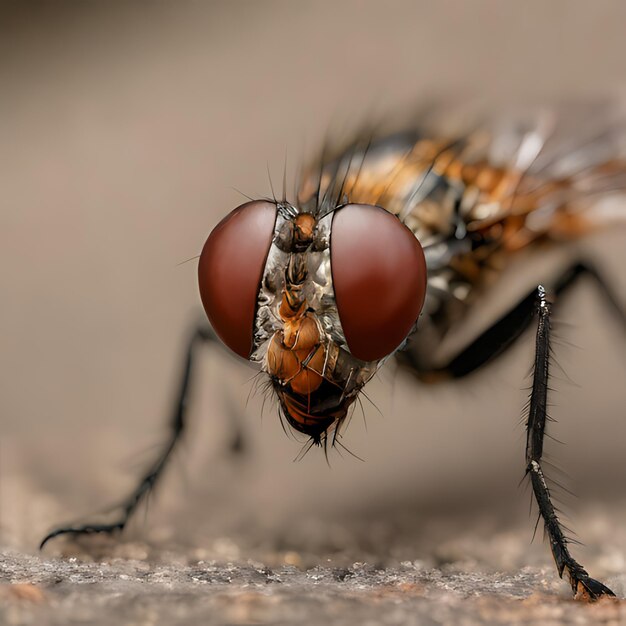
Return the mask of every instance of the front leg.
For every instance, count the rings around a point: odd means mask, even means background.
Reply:
[[[537,292],[537,310],[538,322],[536,338],[533,382],[527,422],[526,472],[530,479],[541,517],[543,518],[551,549],[560,578],[565,574],[570,583],[575,598],[592,601],[604,596],[615,596],[613,592],[603,584],[589,576],[587,572],[572,556],[569,551],[567,538],[564,533],[551,500],[550,493],[543,472],[541,464],[547,412],[547,401],[550,355],[550,324],[551,306],[546,297],[545,289],[539,285]]]
[[[196,328],[189,338],[181,371],[179,387],[170,422],[170,435],[163,449],[129,495],[115,509],[118,513],[111,523],[90,523],[62,526],[49,532],[40,543],[40,550],[49,540],[62,535],[74,536],[99,534],[110,535],[123,531],[130,519],[142,502],[144,502],[159,482],[185,430],[197,349],[202,345],[211,344],[219,345],[219,341],[213,330],[207,325],[203,323]],[[243,442],[238,420],[234,425],[234,436],[231,448],[233,452],[242,452]]]
[[[426,367],[414,358],[411,352],[399,354],[401,364],[409,369],[421,380],[432,383],[451,378],[461,378],[485,366],[512,345],[532,323],[538,317],[533,385],[527,427],[526,473],[530,478],[541,516],[544,520],[552,551],[560,577],[565,573],[577,598],[594,600],[601,596],[614,596],[611,590],[589,576],[583,567],[573,559],[568,548],[568,543],[556,514],[541,466],[544,433],[547,416],[547,398],[549,371],[551,305],[547,302],[545,290],[541,287],[526,296],[446,364],[439,367]],[[609,284],[591,264],[577,261],[551,282],[557,298],[572,288],[580,278],[586,276],[593,279],[608,307],[614,314],[622,331],[626,328],[626,313]]]

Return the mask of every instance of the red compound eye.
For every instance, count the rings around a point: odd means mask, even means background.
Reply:
[[[404,340],[417,320],[425,299],[427,270],[423,250],[413,233],[392,214],[379,207],[359,204],[349,204],[336,211],[333,218],[331,234],[331,263],[334,289],[337,307],[349,349],[354,356],[363,360],[377,360],[393,352]]]
[[[252,201],[239,206],[228,215],[213,229],[204,246],[199,260],[198,273],[200,296],[208,318],[220,339],[233,351],[244,358],[249,358],[253,345],[253,330],[259,289],[267,256],[271,245],[276,217],[276,205],[266,201]]]

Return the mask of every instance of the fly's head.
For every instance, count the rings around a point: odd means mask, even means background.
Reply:
[[[416,325],[426,292],[426,265],[421,247],[411,231],[384,209],[371,205],[345,204],[325,213],[280,202],[252,201],[233,210],[211,233],[203,249],[199,264],[200,293],[205,310],[216,333],[233,352],[260,365],[269,377],[279,402],[282,416],[292,428],[311,437],[317,444],[336,438],[359,392],[387,357],[401,347]]]

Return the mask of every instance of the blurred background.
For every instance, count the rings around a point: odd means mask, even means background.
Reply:
[[[163,441],[185,337],[200,314],[195,261],[179,264],[197,254],[213,226],[244,199],[237,190],[254,197],[270,194],[267,166],[279,181],[286,154],[290,181],[302,160],[331,132],[374,115],[390,115],[435,98],[461,103],[479,100],[491,107],[594,98],[620,90],[624,83],[626,5],[618,1],[581,2],[356,2],[338,2],[40,3],[4,3],[0,15],[0,322],[2,342],[0,369],[0,544],[29,552],[53,525],[95,513],[127,492]],[[365,462],[332,452],[329,465],[317,449],[294,464],[302,445],[283,435],[274,404],[250,392],[255,370],[219,351],[202,356],[188,434],[147,514],[139,514],[127,536],[152,544],[185,544],[230,559],[266,543],[279,550],[331,554],[355,545],[350,557],[415,559],[437,550],[442,560],[459,537],[468,539],[461,552],[492,544],[494,567],[550,562],[547,546],[530,542],[534,517],[528,519],[529,492],[518,486],[524,467],[524,431],[520,423],[533,347],[530,335],[496,365],[459,384],[424,387],[391,365],[365,390],[381,412],[364,402],[365,420],[357,410],[343,442]],[[606,573],[624,570],[624,536],[617,533],[626,489],[623,334],[586,282],[564,301],[558,361],[571,381],[557,371],[551,433],[567,445],[549,444],[549,452],[579,497],[572,524]],[[550,267],[581,251],[596,261],[626,302],[625,230],[613,229],[545,258],[521,261],[507,278],[499,308],[546,276]],[[234,464],[226,452],[229,410],[241,415],[250,454]],[[519,536],[509,560],[497,537]]]

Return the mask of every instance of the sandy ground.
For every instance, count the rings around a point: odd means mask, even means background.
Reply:
[[[571,600],[566,586],[558,579],[540,540],[530,545],[531,528],[505,524],[494,530],[494,513],[466,519],[461,529],[454,514],[424,522],[418,514],[399,516],[392,511],[381,519],[355,522],[353,517],[341,522],[309,521],[300,532],[274,533],[251,526],[243,537],[232,532],[194,548],[184,545],[163,546],[136,541],[118,543],[92,539],[62,550],[63,558],[51,558],[48,552],[59,553],[59,546],[47,548],[45,554],[27,554],[14,550],[3,550],[0,559],[0,623],[7,624],[373,624],[622,624],[626,622],[626,600],[606,600],[590,605]],[[582,551],[588,558],[584,561],[593,573],[599,572],[622,599],[626,591],[623,530],[616,536],[614,530],[624,513],[624,506],[598,509],[578,520],[594,543]]]
[[[280,180],[287,152],[288,178],[327,132],[437,98],[458,104],[478,100],[491,106],[591,98],[623,87],[626,7],[620,0],[503,3],[496,0],[429,2],[277,2],[259,2],[72,4],[4,3],[0,8],[0,341],[0,624],[518,624],[626,623],[623,600],[587,606],[569,600],[567,586],[559,581],[541,534],[531,543],[534,514],[528,516],[529,493],[518,487],[523,468],[524,434],[519,425],[532,349],[530,336],[489,370],[459,384],[426,389],[390,365],[367,388],[371,400],[351,423],[344,442],[366,462],[331,454],[331,468],[316,450],[292,464],[302,445],[284,436],[272,403],[250,393],[253,370],[219,352],[202,355],[188,434],[161,488],[117,544],[99,540],[72,545],[57,541],[38,553],[37,541],[56,524],[93,515],[128,491],[163,439],[183,338],[199,313],[194,263],[178,264],[198,253],[210,229],[243,198],[233,187],[254,196],[270,194],[267,167]],[[555,372],[551,434],[568,445],[547,444],[550,460],[563,468],[578,499],[564,503],[583,546],[574,547],[583,564],[622,598],[626,595],[626,502],[624,349],[619,330],[587,283],[563,302],[557,359],[567,375]],[[626,301],[624,230],[616,229],[559,252],[555,258],[521,259],[474,320],[480,325],[573,256],[592,257]],[[240,415],[250,449],[239,464],[225,455],[231,413]]]
[[[570,623],[624,624],[626,608],[622,602],[608,600],[589,606],[574,603],[559,596],[554,582],[544,570],[527,568],[515,574],[487,573],[449,566],[444,569],[427,569],[419,562],[406,562],[394,568],[383,568],[357,562],[349,568],[318,567],[304,572],[290,565],[271,569],[260,563],[222,565],[206,561],[148,564],[142,561],[122,560],[86,565],[73,559],[61,562],[4,554],[3,565],[15,578],[35,582],[0,589],[4,603],[0,616],[4,624],[261,624],[362,624],[366,625],[481,624],[553,624]]]

